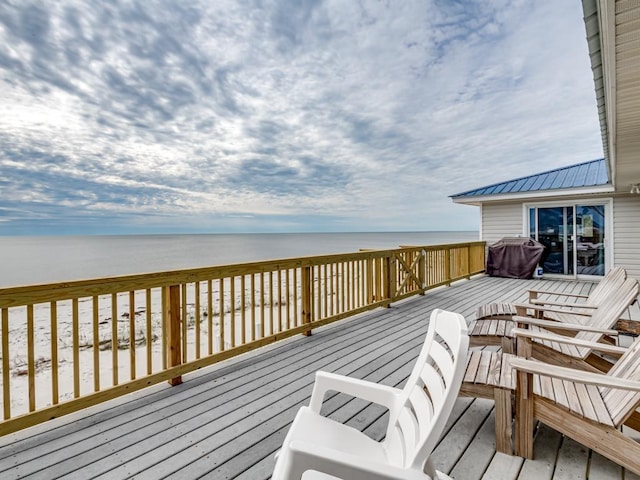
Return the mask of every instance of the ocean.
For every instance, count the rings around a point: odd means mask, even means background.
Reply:
[[[373,249],[396,248],[401,245],[427,245],[474,241],[479,239],[478,231],[448,231],[442,232],[327,233],[307,233],[160,235],[4,237],[0,237],[0,287],[50,283],[103,277],[192,268],[314,255],[355,252],[362,248]]]

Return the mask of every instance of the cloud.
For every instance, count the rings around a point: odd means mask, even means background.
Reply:
[[[463,190],[601,156],[599,127],[580,4],[567,0],[555,2],[494,1],[482,2],[416,1],[412,2],[272,1],[179,1],[45,2],[15,0],[0,10],[0,192],[0,215],[3,233],[72,232],[139,228],[176,232],[187,225],[201,231],[351,229],[363,230],[475,228],[478,214],[474,209],[451,204],[448,195]]]

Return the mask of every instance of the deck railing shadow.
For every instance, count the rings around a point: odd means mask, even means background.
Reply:
[[[313,329],[426,291],[484,271],[485,241],[456,244],[408,247],[220,266],[0,289],[0,328],[2,363],[1,387],[3,419],[0,423],[1,436],[108,400],[160,382],[180,383],[184,374],[297,334],[309,335]]]

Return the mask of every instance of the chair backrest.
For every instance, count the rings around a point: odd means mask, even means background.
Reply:
[[[588,298],[589,303],[597,305],[601,302],[617,288],[621,284],[626,280],[627,276],[626,270],[621,267],[615,267],[609,271],[591,291]]]
[[[611,291],[602,301],[592,313],[591,317],[584,321],[590,326],[605,329],[609,329],[613,328],[624,312],[638,299],[639,289],[638,281],[632,278],[628,278],[616,289]],[[601,340],[603,336],[601,333],[581,331],[575,337],[579,339],[597,342]],[[591,353],[591,349],[584,347],[577,348],[584,359]]]
[[[395,465],[424,471],[425,465],[443,430],[459,391],[465,369],[469,340],[466,321],[462,315],[437,309],[431,315],[427,335],[420,354],[403,390],[398,409],[390,413],[387,435],[384,441],[390,461]]]
[[[638,392],[599,387],[604,401],[615,425],[619,426],[633,413],[640,403],[640,393]],[[636,381],[640,381],[640,337],[638,337],[611,369],[607,375]]]

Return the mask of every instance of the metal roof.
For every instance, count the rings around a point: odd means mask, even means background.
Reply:
[[[514,194],[525,192],[531,192],[608,185],[608,179],[607,166],[604,158],[602,158],[533,175],[499,183],[452,195],[449,197],[456,199],[467,197],[475,197],[491,195]]]

